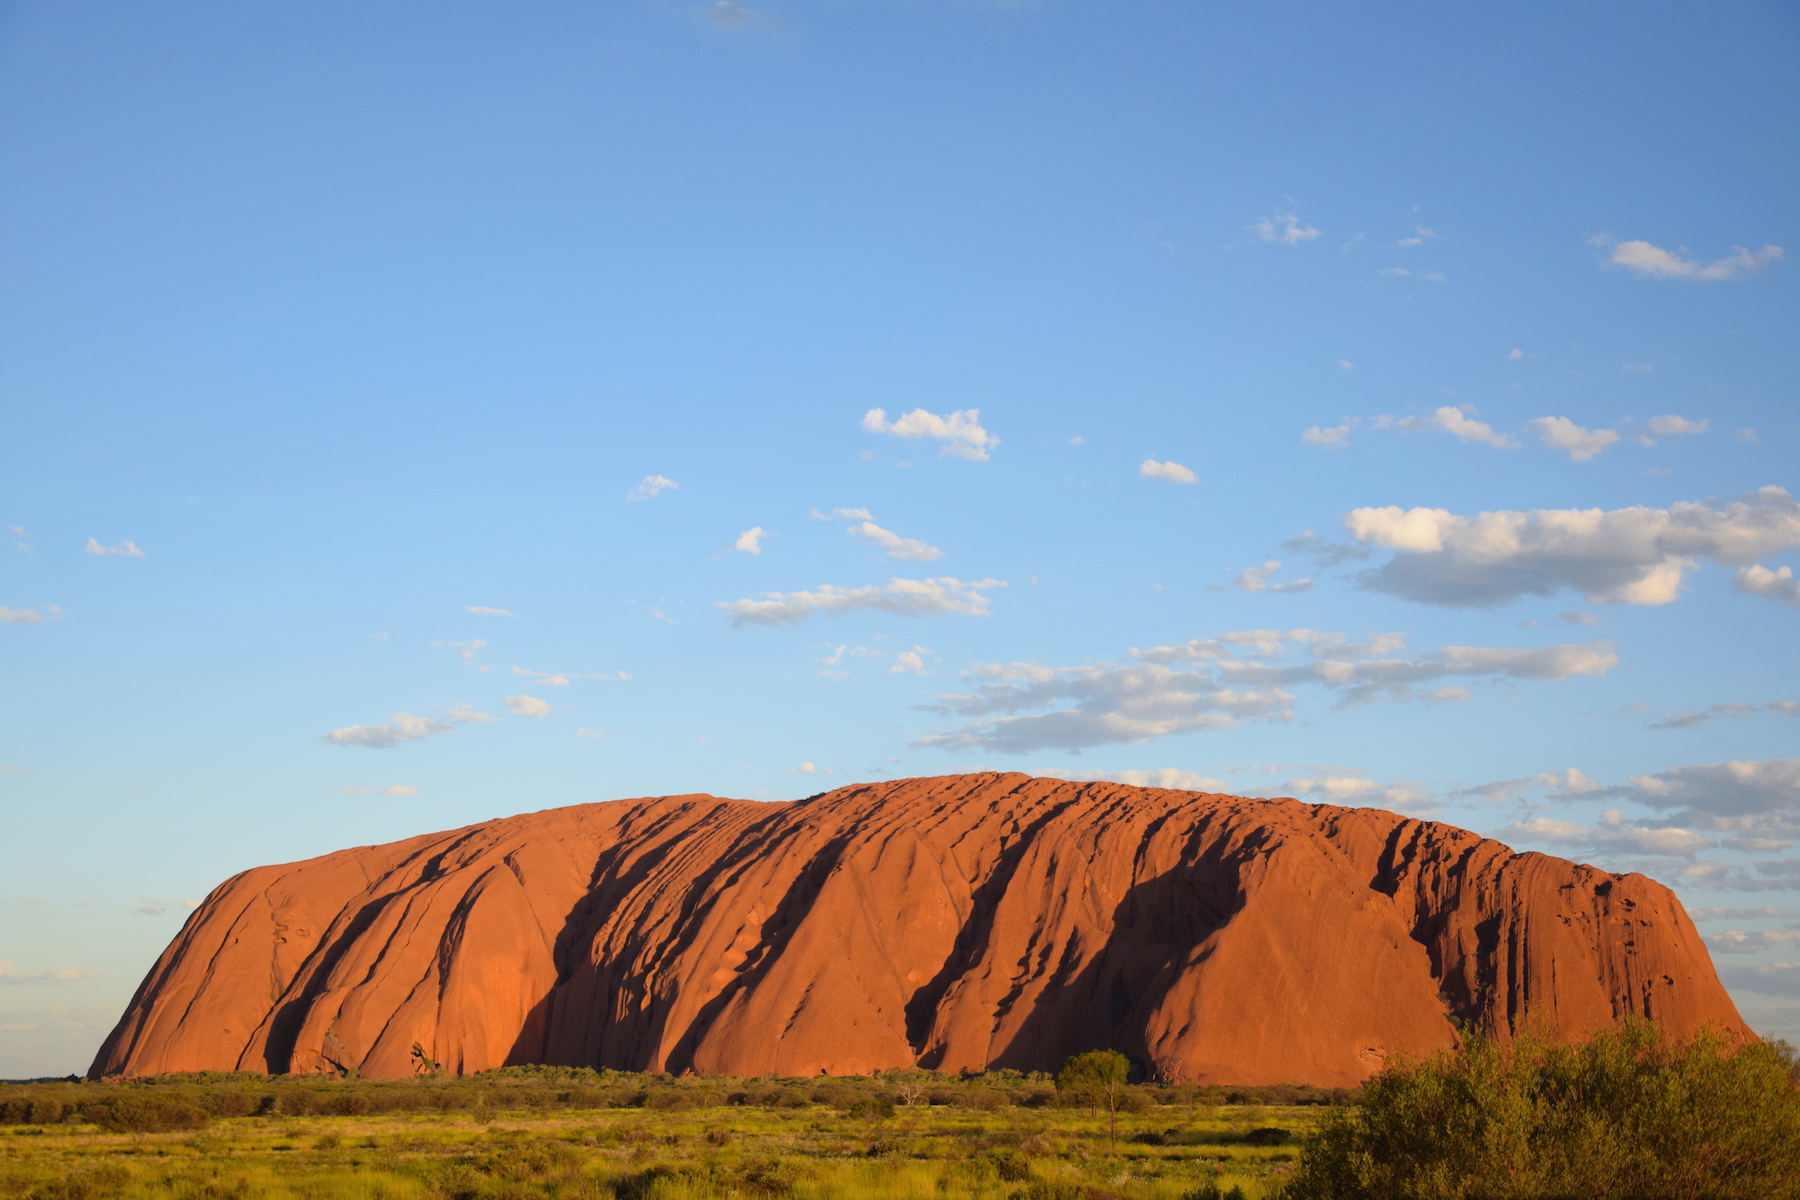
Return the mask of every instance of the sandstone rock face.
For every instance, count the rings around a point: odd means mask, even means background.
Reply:
[[[580,805],[238,874],[211,893],[157,963],[90,1069],[95,1076],[213,1069],[410,1076],[432,1061],[457,1074],[528,1062],[741,1076],[865,1073],[889,1067],[1054,1069],[1070,1054],[1102,1046],[1123,1050],[1148,1076],[1199,1083],[1354,1085],[1394,1054],[1426,1055],[1452,1043],[1455,1019],[1511,1033],[1528,1014],[1571,1037],[1637,1014],[1683,1036],[1710,1022],[1734,1036],[1749,1036],[1678,899],[1659,883],[1508,848],[1464,830],[1375,810],[987,773],[848,787],[799,802],[772,804],[692,795]]]

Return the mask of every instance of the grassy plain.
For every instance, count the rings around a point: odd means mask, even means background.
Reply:
[[[584,1197],[649,1200],[1174,1200],[1241,1194],[1247,1200],[1273,1196],[1323,1109],[1320,1104],[1230,1103],[1250,1099],[1331,1099],[1327,1094],[1234,1094],[1183,1089],[1132,1088],[1111,1139],[1106,1111],[1064,1106],[1042,1078],[710,1081],[568,1073],[558,1081],[540,1070],[448,1083],[379,1084],[193,1077],[127,1085],[68,1083],[1,1089],[0,1130],[0,1196],[12,1200],[523,1200]]]

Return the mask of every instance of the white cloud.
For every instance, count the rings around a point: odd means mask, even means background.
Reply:
[[[1700,557],[1726,565],[1748,564],[1760,556],[1800,546],[1800,507],[1782,487],[1765,487],[1736,502],[1716,508],[1703,503],[1678,503],[1665,509],[1495,511],[1464,518],[1442,509],[1359,508],[1345,516],[1343,526],[1358,542],[1399,552],[1387,564],[1362,576],[1361,586],[1429,604],[1453,607],[1484,607],[1573,588],[1597,604],[1663,605],[1675,600]],[[1781,586],[1740,571],[1739,589]]]
[[[1759,443],[1761,440],[1755,428],[1753,427],[1744,427],[1737,430],[1737,440],[1749,444]]]
[[[1591,460],[1620,439],[1620,434],[1611,430],[1591,430],[1578,425],[1566,417],[1540,417],[1528,422],[1527,427],[1536,431],[1543,443],[1568,454],[1573,461],[1582,462]]]
[[[536,685],[561,687],[569,686],[576,680],[596,679],[610,681],[630,682],[631,677],[623,670],[613,673],[577,673],[543,672],[523,668],[516,665],[510,668],[513,675],[531,679]]]
[[[1293,593],[1311,589],[1314,581],[1308,577],[1284,583],[1270,583],[1268,577],[1279,571],[1282,565],[1278,560],[1269,560],[1260,566],[1244,569],[1229,586],[1247,592]]]
[[[1650,433],[1659,437],[1704,434],[1710,430],[1710,419],[1692,420],[1676,415],[1671,414],[1653,417],[1646,423]]]
[[[1800,702],[1784,700],[1758,703],[1725,702],[1713,704],[1702,710],[1676,714],[1666,712],[1662,719],[1651,724],[1649,728],[1671,730],[1696,728],[1710,721],[1723,718],[1738,718],[1765,713],[1800,718]]]
[[[1301,432],[1301,440],[1306,444],[1330,448],[1340,448],[1347,445],[1352,428],[1351,423],[1347,422],[1333,427],[1310,426]]]
[[[442,640],[434,641],[429,644],[435,648],[444,648],[453,652],[458,659],[466,663],[472,663],[477,653],[487,645],[486,639],[473,639],[468,641],[460,642]]]
[[[1146,459],[1139,466],[1139,473],[1144,477],[1163,480],[1179,484],[1190,485],[1197,483],[1197,478],[1194,472],[1182,464],[1173,461],[1159,462],[1153,459]]]
[[[1521,349],[1516,347],[1509,351],[1507,358],[1512,361],[1517,361],[1525,358],[1525,352]]]
[[[1613,793],[1660,811],[1677,810],[1673,820],[1717,830],[1779,838],[1800,829],[1800,757],[1682,765],[1655,774],[1632,776],[1629,787],[1611,789]]]
[[[1468,700],[1472,698],[1472,694],[1468,689],[1458,686],[1452,686],[1429,691],[1421,698],[1430,703],[1454,703]]]
[[[873,520],[872,514],[865,508],[835,508],[828,512],[822,512],[814,506],[809,510],[811,518],[822,520],[844,519],[855,520]]]
[[[1696,923],[1724,920],[1745,920],[1769,918],[1773,919],[1800,916],[1800,912],[1769,906],[1729,908],[1723,907],[1689,908],[1688,915]]]
[[[927,653],[922,646],[915,645],[912,650],[899,652],[895,657],[895,663],[889,670],[889,674],[902,674],[910,672],[921,676],[928,674],[922,656]]]
[[[1800,1000],[1800,963],[1777,962],[1763,965],[1726,967],[1718,971],[1720,982],[1734,993],[1740,990]]]
[[[573,732],[575,737],[587,739],[601,739],[610,736],[610,732],[599,728],[591,729],[579,728]]]
[[[1703,263],[1686,255],[1684,251],[1668,251],[1641,239],[1614,244],[1605,265],[1623,267],[1640,277],[1705,282],[1741,279],[1781,259],[1785,252],[1778,246],[1766,245],[1754,253],[1744,247],[1734,247],[1734,253],[1710,263]],[[1598,244],[1608,244],[1611,239],[1592,239]]]
[[[1800,942],[1800,928],[1792,928],[1785,930],[1765,930],[1749,932],[1729,931],[1707,936],[1704,939],[1712,953],[1748,954],[1774,950],[1786,945]]]
[[[346,785],[339,789],[342,794],[377,794],[395,797],[413,796],[418,794],[419,788],[407,785],[396,784],[385,786]]]
[[[1796,579],[1792,567],[1785,566],[1772,570],[1759,564],[1753,564],[1737,570],[1734,574],[1733,585],[1738,590],[1791,606],[1800,607],[1800,580]]]
[[[1260,219],[1249,227],[1262,242],[1277,242],[1292,246],[1296,246],[1319,237],[1322,231],[1314,227],[1303,225],[1292,211],[1283,213],[1279,212]]]
[[[858,610],[880,611],[899,616],[923,617],[947,614],[990,616],[986,591],[1007,585],[991,578],[966,583],[951,577],[919,580],[894,578],[887,584],[845,588],[825,584],[816,590],[787,593],[764,593],[765,598],[715,602],[735,626],[797,624],[815,615],[839,616]]]
[[[814,763],[810,761],[802,762],[798,767],[793,769],[794,772],[808,775],[815,774],[818,770]]]
[[[1115,782],[1131,786],[1212,793],[1235,794],[1232,784],[1185,770],[1170,768],[1135,770],[1072,772],[1052,768],[1038,772],[1045,776],[1067,779],[1076,782]]]
[[[461,723],[492,723],[499,718],[460,706],[445,713],[446,719],[424,718],[401,712],[390,714],[389,721],[378,725],[354,725],[330,731],[322,739],[332,744],[381,749],[391,748],[399,744],[453,731]]]
[[[510,611],[500,608],[484,606],[465,606],[465,611],[477,615],[507,617],[511,618],[517,615]]]
[[[130,540],[125,540],[115,546],[105,546],[93,538],[89,538],[83,548],[84,553],[95,555],[108,555],[141,558],[145,557],[145,553]]]
[[[757,555],[761,555],[761,540],[767,536],[767,531],[758,525],[740,533],[733,544],[733,551]]]
[[[521,694],[502,698],[502,702],[508,711],[515,715],[531,718],[544,718],[553,708],[547,701],[527,695]]]
[[[848,527],[847,531],[850,535],[862,538],[882,548],[889,558],[908,561],[930,561],[942,557],[944,552],[938,548],[920,540],[906,538],[882,528],[871,521],[866,520],[860,524]]]
[[[69,968],[52,969],[34,973],[26,973],[19,970],[9,961],[0,960],[0,985],[18,985],[68,983],[97,977],[97,973]]]
[[[54,606],[46,606],[43,612],[32,609],[14,609],[0,604],[0,623],[41,624],[46,615],[54,616],[60,611]]]
[[[1469,407],[1440,406],[1430,416],[1397,418],[1385,415],[1376,417],[1373,422],[1376,428],[1393,428],[1405,432],[1420,432],[1434,430],[1450,433],[1464,443],[1476,442],[1498,449],[1517,449],[1519,443],[1510,436],[1497,432],[1484,422],[1474,420]]]
[[[627,494],[627,501],[646,501],[654,498],[664,490],[678,490],[680,485],[671,479],[660,475],[645,476],[642,481]]]
[[[953,456],[975,461],[986,461],[989,457],[988,451],[999,444],[999,440],[979,425],[979,409],[958,410],[941,417],[919,408],[892,422],[886,421],[885,409],[875,408],[864,415],[861,426],[865,432],[908,438],[929,438],[941,441],[940,456]]]
[[[1233,727],[1249,720],[1289,720],[1296,699],[1287,688],[1312,685],[1336,695],[1340,707],[1380,699],[1398,701],[1413,697],[1413,685],[1451,677],[1554,680],[1606,674],[1618,661],[1607,643],[1528,649],[1453,647],[1413,658],[1380,657],[1403,647],[1403,635],[1383,635],[1355,644],[1342,634],[1298,629],[1240,631],[1131,653],[1134,662],[1055,667],[1023,662],[983,664],[962,673],[974,686],[970,693],[941,695],[929,710],[965,720],[963,726],[918,738],[913,745],[1022,754],[1043,749],[1077,750],[1105,744],[1136,743],[1174,734]],[[1289,657],[1303,649],[1309,661],[1264,661]]]

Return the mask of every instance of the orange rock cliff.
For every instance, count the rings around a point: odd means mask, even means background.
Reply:
[[[1660,883],[1510,848],[1454,827],[1377,810],[982,773],[851,786],[792,804],[687,795],[571,806],[245,872],[216,888],[157,962],[90,1068],[94,1077],[212,1069],[412,1076],[429,1060],[456,1074],[532,1062],[737,1076],[859,1074],[892,1067],[1054,1069],[1070,1054],[1102,1046],[1123,1050],[1147,1076],[1198,1083],[1355,1085],[1393,1054],[1425,1055],[1452,1044],[1457,1020],[1511,1032],[1528,1014],[1571,1037],[1638,1014],[1681,1036],[1708,1024],[1749,1037],[1680,901]]]

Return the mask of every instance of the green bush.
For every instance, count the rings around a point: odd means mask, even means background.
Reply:
[[[145,1092],[122,1093],[122,1094],[83,1106],[82,1116],[110,1132],[162,1132],[200,1130],[210,1123],[211,1117],[204,1109],[177,1096],[163,1096]]]
[[[1641,1023],[1599,1033],[1576,1045],[1559,1046],[1534,1036],[1503,1045],[1484,1037],[1428,1062],[1394,1064],[1366,1086],[1360,1107],[1329,1109],[1284,1195],[1285,1200],[1693,1200],[1772,1200],[1800,1197],[1800,1075],[1791,1046],[1767,1041],[1735,1047],[1709,1031],[1681,1044],[1666,1039],[1652,1026]]]
[[[114,1164],[106,1164],[86,1170],[73,1172],[62,1179],[40,1185],[31,1194],[31,1200],[103,1200],[120,1195],[131,1180],[131,1172],[125,1167]]]

